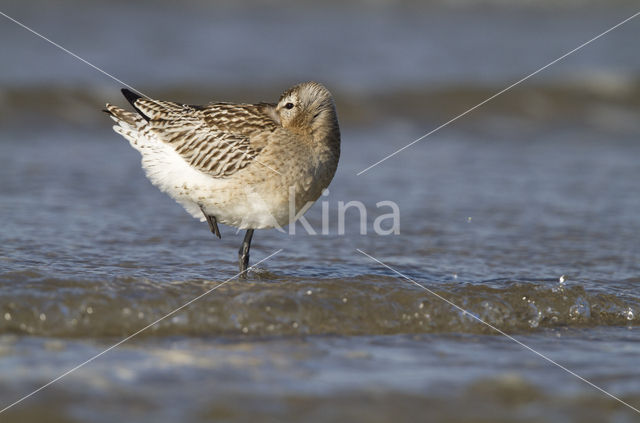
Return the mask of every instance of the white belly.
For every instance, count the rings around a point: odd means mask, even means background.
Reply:
[[[166,193],[184,207],[192,216],[201,220],[205,220],[201,207],[210,215],[215,216],[218,222],[242,229],[262,229],[286,226],[296,214],[289,211],[296,206],[289,204],[288,188],[280,182],[281,175],[273,174],[274,181],[260,179],[258,183],[251,183],[252,172],[239,171],[236,175],[228,178],[214,178],[190,166],[171,146],[154,139],[138,138],[132,144],[142,155],[142,166],[149,180],[162,191]],[[297,187],[299,193],[305,187]]]

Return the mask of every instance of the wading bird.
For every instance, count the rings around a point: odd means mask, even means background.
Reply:
[[[247,230],[238,254],[240,276],[246,277],[253,230],[280,227],[292,223],[317,199],[332,180],[338,164],[340,152],[340,133],[334,102],[329,91],[320,83],[306,82],[297,85],[284,92],[277,104],[267,103],[247,104],[215,103],[199,106],[149,99],[126,89],[121,90],[136,113],[107,104],[105,110],[117,124],[112,128],[142,154],[142,168],[152,183],[180,204],[193,216],[207,222],[212,233],[220,238],[219,223]]]

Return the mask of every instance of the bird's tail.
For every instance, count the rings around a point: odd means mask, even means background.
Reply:
[[[141,132],[145,126],[146,122],[139,114],[133,113],[122,109],[116,106],[110,104],[106,104],[106,107],[103,111],[109,115],[116,123],[113,127],[114,131],[121,135],[129,141],[134,148],[138,149],[137,141]]]

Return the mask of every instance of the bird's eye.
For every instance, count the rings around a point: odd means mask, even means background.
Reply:
[[[288,109],[292,109],[294,106],[294,104],[290,102],[288,103],[286,103],[285,108]]]

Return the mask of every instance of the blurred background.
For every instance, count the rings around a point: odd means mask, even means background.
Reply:
[[[636,407],[640,406],[639,334],[640,310],[640,144],[640,17],[629,22],[464,117],[358,177],[356,173],[639,11],[637,1],[409,1],[293,2],[43,1],[0,2],[0,10],[150,97],[189,103],[277,101],[281,92],[302,80],[322,81],[335,96],[342,132],[342,158],[329,194],[330,234],[311,237],[299,226],[294,236],[273,231],[257,231],[252,250],[253,264],[283,247],[283,252],[263,263],[249,281],[234,281],[0,415],[2,421],[300,421],[636,421],[639,414],[487,328],[355,251],[362,249]],[[111,130],[111,122],[101,111],[106,102],[125,105],[118,83],[0,15],[0,409],[235,274],[237,249],[243,236],[224,226],[221,241],[144,178],[137,152]],[[401,235],[377,236],[373,230],[377,201],[394,200],[401,209]],[[347,214],[347,236],[337,234],[339,200],[366,203],[368,235],[361,235],[356,211]],[[306,216],[321,231],[321,207],[317,203]]]

